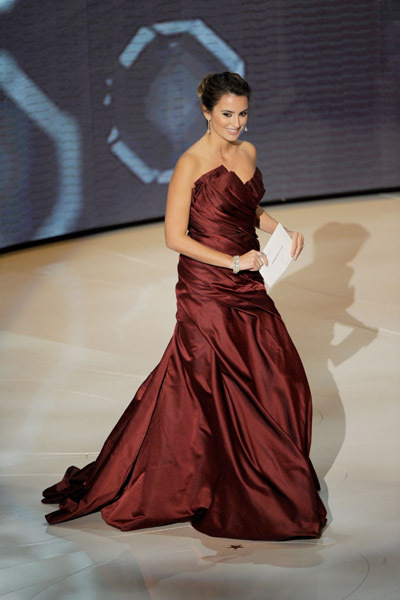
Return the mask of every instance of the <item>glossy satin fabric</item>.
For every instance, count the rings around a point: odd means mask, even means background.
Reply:
[[[50,524],[72,519],[100,509],[106,522],[124,531],[189,520],[195,528],[209,535],[246,539],[279,540],[297,537],[317,537],[326,521],[326,512],[317,492],[319,484],[309,457],[312,409],[309,387],[299,356],[258,272],[243,271],[235,276],[230,269],[218,268],[181,256],[178,267],[177,300],[177,324],[172,338],[159,364],[142,385],[106,441],[97,460],[81,470],[70,466],[61,482],[45,490],[43,502],[60,504],[60,509],[46,516]],[[255,210],[265,190],[259,168],[245,185],[235,173],[221,165],[200,177],[194,184],[188,235],[204,244],[232,255],[259,248],[255,227]]]

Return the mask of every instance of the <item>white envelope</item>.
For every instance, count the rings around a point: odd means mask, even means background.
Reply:
[[[263,266],[260,270],[266,284],[270,288],[279,278],[285,271],[292,261],[291,253],[292,240],[291,238],[282,225],[279,222],[263,251],[266,255],[268,260],[268,266]]]

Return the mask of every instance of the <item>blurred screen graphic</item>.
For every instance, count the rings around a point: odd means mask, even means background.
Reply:
[[[230,2],[228,11],[223,3],[185,2],[157,2],[78,0],[70,2],[21,0],[0,2],[0,248],[67,234],[163,217],[165,208],[167,185],[178,156],[206,131],[196,92],[198,83],[206,73],[227,70],[241,73],[253,87],[246,138],[256,144],[266,191],[265,202],[397,188],[400,181],[400,15],[393,0],[310,1],[305,4],[287,0]]]

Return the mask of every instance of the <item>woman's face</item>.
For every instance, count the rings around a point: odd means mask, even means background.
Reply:
[[[211,131],[227,141],[232,141],[236,140],[247,121],[248,113],[248,101],[247,97],[243,95],[239,96],[232,94],[226,94],[221,97],[219,101],[214,107],[211,113],[205,110],[204,113],[207,119],[211,119],[210,125]]]

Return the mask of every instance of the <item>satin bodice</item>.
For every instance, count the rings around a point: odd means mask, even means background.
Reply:
[[[265,192],[261,173],[257,166],[250,180],[244,183],[234,172],[227,169],[223,164],[203,174],[195,182],[192,192],[188,234],[193,239],[220,252],[232,255],[241,255],[253,249],[260,250],[259,242],[256,232],[256,209]],[[265,288],[262,276],[258,271],[241,271],[235,275],[231,269],[208,264],[180,255],[178,266],[179,281],[176,288],[178,308],[177,316],[179,320],[185,320],[186,308],[190,302],[197,303],[200,309],[203,303],[213,298],[226,305],[242,306],[255,305],[265,309],[273,304],[265,302]]]
[[[227,169],[223,164],[203,174],[195,182],[192,192],[190,216],[188,230],[191,237],[196,240],[219,251],[233,255],[242,254],[252,249],[260,249],[255,228],[255,211],[265,191],[260,170],[256,167],[253,175],[245,184],[234,172]]]

